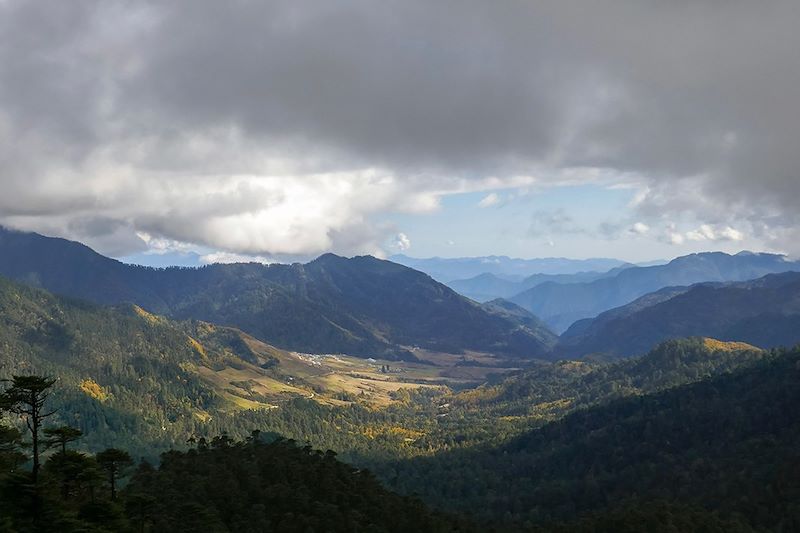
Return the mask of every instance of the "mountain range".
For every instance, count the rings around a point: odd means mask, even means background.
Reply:
[[[510,298],[511,301],[528,310],[540,318],[556,332],[561,333],[578,320],[593,317],[605,311],[627,304],[644,295],[671,286],[684,286],[702,282],[729,282],[750,280],[774,273],[800,270],[800,263],[787,260],[785,256],[774,254],[742,252],[733,256],[720,252],[708,252],[679,257],[664,265],[624,268],[611,277],[605,277],[588,282],[574,283],[561,283],[549,282],[543,283]]]
[[[743,341],[760,347],[791,346],[800,342],[800,272],[787,272],[780,274],[772,274],[755,280],[732,283],[701,283],[686,287],[666,288],[638,299],[630,304],[603,313],[595,318],[577,322],[562,335],[555,350],[562,358],[595,354],[614,357],[624,357],[642,353],[657,343],[667,339],[701,335],[726,340]]]
[[[598,271],[579,272],[571,274],[545,274],[541,273],[533,274],[521,280],[516,281],[488,273],[484,273],[471,278],[455,280],[445,283],[450,287],[463,295],[480,302],[501,298],[510,298],[527,290],[547,282],[560,283],[575,283],[590,282],[598,279],[615,276],[622,270],[635,265],[624,264],[604,272]]]
[[[425,274],[397,264],[367,256],[346,259],[329,253],[307,264],[278,265],[246,264],[215,264],[200,268],[176,268],[158,269],[128,265],[103,256],[76,242],[0,229],[0,274],[60,294],[107,305],[133,303],[152,313],[162,314],[178,320],[195,319],[238,328],[261,340],[291,351],[318,353],[344,353],[365,357],[414,359],[413,347],[458,354],[466,350],[526,358],[541,357],[548,353],[557,338],[542,325],[522,324],[517,317],[484,307],[460,295]]]
[[[427,273],[435,279],[443,283],[470,278],[487,273],[509,281],[519,281],[534,274],[573,274],[592,271],[605,271],[626,264],[621,260],[605,258],[576,259],[560,258],[545,258],[523,259],[504,256],[491,256],[452,258],[415,258],[400,254],[389,256],[390,261]]]
[[[744,285],[735,284],[775,272],[800,270],[800,265],[780,255],[745,253],[730,255],[718,252],[694,254],[678,258],[666,264],[647,267],[621,265],[603,273],[536,274],[515,282],[485,274],[506,284],[539,284],[511,298],[476,303],[419,271],[369,256],[345,258],[328,253],[307,264],[215,264],[200,268],[152,268],[125,264],[98,254],[78,242],[0,229],[0,274],[55,293],[104,305],[135,304],[148,312],[178,320],[198,320],[234,328],[281,349],[310,353],[341,353],[364,357],[416,360],[415,348],[448,353],[481,352],[503,357],[551,359],[584,357],[591,354],[615,357],[641,354],[664,339],[697,335],[744,341],[763,347],[796,343],[792,276],[787,274]],[[551,330],[565,331],[560,340]]]

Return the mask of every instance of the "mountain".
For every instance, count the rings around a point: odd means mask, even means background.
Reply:
[[[449,287],[463,295],[480,302],[492,300],[498,298],[509,298],[534,287],[548,282],[561,283],[575,283],[588,282],[607,277],[614,276],[623,269],[634,265],[622,265],[605,272],[579,272],[572,274],[533,274],[519,281],[510,280],[490,273],[484,273],[469,279],[455,280],[446,283]]]
[[[154,448],[169,448],[182,443],[212,419],[222,421],[225,416],[243,408],[269,407],[265,398],[259,403],[245,390],[222,378],[233,373],[257,380],[277,391],[270,399],[273,403],[279,394],[309,395],[308,391],[283,384],[284,362],[290,355],[234,330],[200,322],[176,323],[151,314],[136,306],[127,305],[111,308],[58,296],[0,277],[0,378],[33,373],[58,377],[57,423],[71,424],[88,434],[83,443],[89,450],[122,444],[142,455],[149,455]]]
[[[515,323],[525,331],[535,336],[543,346],[554,347],[558,340],[558,336],[553,333],[540,319],[528,311],[510,301],[499,298],[482,304],[481,307],[490,314],[498,316]]]
[[[782,345],[791,346],[800,342],[800,272],[787,272],[780,274],[772,274],[756,280],[734,283],[703,283],[688,287],[668,288],[645,296],[628,305],[603,313],[591,320],[578,322],[563,334],[555,351],[560,357],[580,357],[592,354],[620,357],[642,353],[662,340],[695,335],[708,336],[724,340],[741,341],[765,348]]]
[[[476,447],[416,459],[401,470],[393,486],[418,493],[426,500],[454,510],[470,511],[513,530],[513,524],[539,525],[544,531],[796,531],[800,525],[796,502],[800,500],[800,481],[797,445],[800,434],[800,350],[769,355],[737,370],[677,388],[642,396],[630,396],[588,409],[580,409],[567,416],[495,447]],[[631,521],[645,519],[636,512],[656,506],[668,513],[651,527]],[[617,516],[618,522],[605,528],[585,527],[593,521],[606,522],[608,516]],[[692,522],[676,528],[663,527],[665,523],[680,521],[682,517]],[[714,529],[702,529],[702,522],[718,522]],[[722,351],[715,355],[724,358],[728,352]]]
[[[589,408],[621,397],[653,393],[730,372],[765,357],[768,352],[745,343],[720,341],[712,338],[696,337],[661,342],[642,356],[608,362],[563,360],[556,363],[535,365],[494,383],[461,393],[452,400],[453,405],[469,405],[471,409],[485,410],[495,416],[517,416],[534,413],[541,414],[543,419],[559,418],[572,411]]]
[[[505,256],[466,257],[458,258],[413,258],[399,253],[388,258],[392,261],[426,273],[438,281],[445,283],[455,280],[467,279],[486,273],[511,281],[519,281],[533,274],[571,274],[590,271],[605,271],[626,264],[622,261],[605,258],[594,258],[581,260],[562,258],[542,258],[528,259],[512,258]]]
[[[641,296],[669,286],[684,286],[702,282],[744,281],[761,277],[767,274],[800,270],[800,263],[789,261],[783,255],[769,254],[756,254],[747,252],[731,255],[719,252],[709,252],[689,255],[677,258],[664,265],[628,268],[620,271],[614,276],[585,283],[557,284],[552,282],[544,283],[515,296],[510,300],[534,313],[558,333],[565,331],[571,324],[581,319],[593,317],[603,312],[629,303]]]
[[[179,268],[157,269],[127,265],[100,255],[78,243],[31,234],[0,230],[0,274],[61,294],[104,304],[134,303],[149,311],[181,320],[195,319],[238,328],[257,338],[285,349],[316,353],[346,353],[359,356],[414,359],[410,347],[456,353],[469,350],[519,357],[542,357],[552,348],[539,340],[543,335],[503,316],[490,312],[419,271],[368,256],[346,259],[329,253],[305,265],[218,264],[196,269]]]
[[[499,298],[507,298],[521,292],[521,281],[515,281],[497,276],[497,275],[489,273],[483,273],[472,278],[452,280],[446,283],[447,286],[459,293],[473,300],[480,302],[484,302]]]

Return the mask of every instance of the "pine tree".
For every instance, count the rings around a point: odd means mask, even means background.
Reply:
[[[109,448],[97,454],[96,461],[108,472],[111,494],[111,500],[115,502],[117,498],[116,483],[125,468],[133,464],[133,461],[128,452],[114,448]]]
[[[40,468],[40,444],[39,433],[44,419],[52,415],[55,411],[46,412],[45,407],[50,391],[56,380],[48,377],[30,375],[32,376],[13,376],[10,387],[0,397],[0,405],[9,412],[25,417],[26,424],[31,433],[33,461],[32,473],[34,485],[38,480],[38,475]]]

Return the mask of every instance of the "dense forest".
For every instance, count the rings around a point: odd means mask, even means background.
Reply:
[[[800,350],[772,353],[747,368],[659,393],[619,399],[597,407],[579,410],[533,431],[521,435],[500,446],[454,450],[444,454],[395,463],[393,487],[416,492],[428,501],[449,509],[471,512],[481,519],[533,526],[564,520],[585,513],[619,513],[649,505],[696,506],[703,522],[709,513],[729,521],[741,530],[800,531],[800,454],[796,445],[800,437]]]
[[[438,531],[470,531],[468,523],[430,510],[422,502],[390,493],[367,471],[354,468],[337,461],[334,451],[322,452],[273,436],[265,438],[256,430],[246,440],[238,442],[224,435],[210,439],[193,439],[190,450],[164,452],[156,469],[144,460],[136,466],[128,451],[110,448],[93,455],[72,450],[83,432],[70,426],[49,427],[46,422],[53,415],[48,402],[55,380],[37,376],[14,376],[0,396],[0,412],[21,416],[28,428],[29,440],[14,426],[0,424],[0,529],[5,532],[123,532],[128,531],[223,532],[368,531],[373,532]],[[21,468],[30,459],[31,469]]]

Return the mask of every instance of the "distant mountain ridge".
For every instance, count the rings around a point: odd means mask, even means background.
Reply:
[[[613,357],[624,357],[642,353],[657,343],[666,339],[690,336],[707,336],[727,341],[742,341],[764,348],[782,345],[791,346],[800,342],[800,272],[787,272],[779,274],[771,274],[752,281],[725,283],[702,283],[687,287],[672,287],[644,296],[625,306],[605,312],[593,319],[577,322],[564,333],[554,351],[557,356],[568,358],[597,354]]]
[[[689,255],[677,258],[664,265],[645,267],[633,267],[622,270],[614,276],[583,283],[560,284],[551,282],[543,283],[509,299],[539,317],[557,333],[561,333],[578,320],[593,317],[603,312],[629,303],[643,295],[671,286],[686,286],[702,282],[729,282],[750,280],[769,274],[800,270],[800,263],[789,261],[782,255],[761,253],[757,254],[747,252],[731,255],[720,252],[709,252]]]
[[[547,282],[562,283],[575,283],[588,282],[607,277],[613,277],[623,269],[635,266],[631,264],[623,264],[607,271],[594,271],[578,272],[571,274],[533,274],[519,281],[509,280],[490,273],[484,273],[468,279],[455,280],[445,283],[450,287],[463,295],[480,302],[501,298],[507,299],[532,288]]]
[[[495,256],[448,258],[435,257],[431,258],[415,258],[400,254],[388,257],[392,261],[426,273],[435,279],[443,283],[470,278],[487,273],[509,281],[519,281],[534,274],[574,274],[580,272],[605,271],[626,264],[621,260],[606,258],[574,259],[562,258],[539,258],[529,259],[511,258],[507,256]]]
[[[368,256],[346,259],[329,253],[307,264],[278,265],[244,264],[217,264],[195,269],[179,268],[157,269],[128,265],[101,255],[80,243],[0,229],[0,274],[61,294],[104,304],[134,303],[149,311],[179,319],[197,319],[238,328],[255,337],[285,349],[318,353],[346,353],[365,357],[414,358],[407,346],[457,353],[467,349],[519,357],[543,357],[556,340],[550,332],[535,331],[506,316],[490,312],[424,274],[398,264]]]

